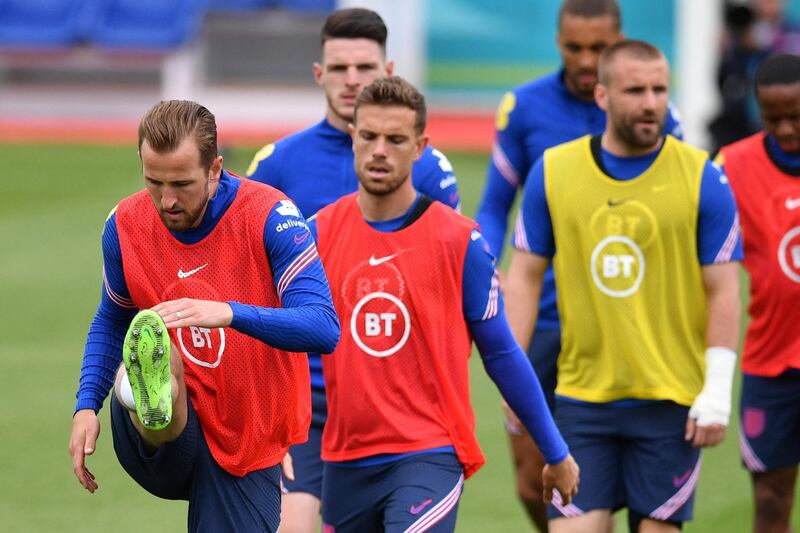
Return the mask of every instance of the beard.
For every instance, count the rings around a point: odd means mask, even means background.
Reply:
[[[580,69],[575,71],[569,71],[565,72],[565,76],[569,79],[570,84],[574,89],[578,98],[587,101],[594,101],[594,88],[597,82],[597,73],[594,71],[584,69]],[[594,76],[594,82],[587,84],[581,80],[581,76],[585,75],[590,75]]]
[[[612,119],[614,129],[618,138],[625,144],[632,148],[639,149],[653,148],[657,145],[661,138],[664,126],[664,116],[660,117],[655,114],[650,115],[631,117],[616,117]],[[655,128],[641,128],[637,121],[643,118],[655,121]]]
[[[392,194],[402,186],[410,177],[410,173],[403,176],[393,175],[395,176],[386,176],[379,180],[371,179],[365,168],[358,175],[358,179],[360,184],[367,193],[376,196],[386,196]]]
[[[198,226],[205,212],[210,197],[207,193],[204,198],[198,205],[198,207],[190,211],[184,208],[180,209],[181,218],[177,220],[170,219],[165,212],[159,210],[159,215],[164,225],[171,231],[182,232]]]

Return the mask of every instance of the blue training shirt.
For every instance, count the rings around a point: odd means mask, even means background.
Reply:
[[[496,137],[488,167],[486,185],[477,211],[476,218],[493,254],[500,260],[508,223],[508,216],[519,188],[523,186],[531,168],[546,149],[578,138],[587,134],[600,134],[605,129],[606,115],[595,103],[583,101],[569,91],[563,81],[563,69],[518,87],[504,97],[498,111],[496,123]],[[560,327],[556,306],[555,283],[551,267],[545,273],[536,329],[552,329]],[[664,127],[664,132],[682,139],[680,121],[675,108],[670,104]]]
[[[357,190],[358,180],[354,167],[352,140],[349,134],[332,127],[326,118],[315,125],[260,149],[255,155],[246,173],[247,177],[278,188],[294,201],[306,217],[310,217],[322,208]],[[460,202],[456,178],[451,164],[443,153],[427,146],[420,159],[414,163],[412,170],[412,182],[418,191],[457,210]],[[321,359],[312,354],[309,358],[312,387],[324,388]]]
[[[557,464],[567,457],[568,449],[553,421],[540,384],[526,355],[514,339],[504,313],[495,260],[490,251],[488,244],[478,230],[473,230],[465,255],[462,285],[463,295],[463,313],[473,339],[478,347],[485,369],[504,397],[535,440],[549,464]],[[387,463],[423,453],[455,452],[453,447],[448,446],[401,454],[383,454],[345,462],[336,462],[337,466],[364,467]],[[378,222],[367,221],[370,226],[381,232],[391,232],[400,229],[418,205],[419,195],[405,214],[397,218]],[[312,235],[317,236],[316,217],[312,217],[308,222]]]
[[[281,301],[282,308],[266,308],[229,301],[233,312],[231,327],[277,348],[289,351],[318,351],[328,353],[334,349],[339,337],[339,322],[332,303],[329,286],[316,251],[316,246],[303,217],[289,200],[278,203],[269,214],[264,227],[264,248]],[[130,297],[124,275],[116,217],[113,212],[106,221],[102,239],[104,264],[101,300],[87,337],[75,410],[86,409],[99,410],[112,385],[116,371],[122,360],[122,344],[131,320],[138,311]],[[240,180],[223,171],[216,194],[210,201],[199,227],[182,232],[171,232],[174,237],[184,244],[196,243],[210,234],[238,193]],[[309,248],[313,251],[313,260],[309,261]]]

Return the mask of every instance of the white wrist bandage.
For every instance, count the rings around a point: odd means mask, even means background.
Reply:
[[[711,347],[706,349],[706,371],[704,387],[695,400],[689,412],[689,417],[697,420],[698,426],[708,426],[712,424],[719,424],[727,426],[731,409],[732,386],[736,362],[736,353],[732,350],[722,347]]]

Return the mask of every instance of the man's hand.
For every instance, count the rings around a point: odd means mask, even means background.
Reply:
[[[151,308],[160,315],[169,329],[194,326],[213,328],[226,327],[230,325],[233,317],[232,309],[228,303],[204,300],[182,298],[180,299],[163,302]]]
[[[291,455],[287,452],[283,459],[281,461],[282,473],[283,477],[291,481],[295,479],[294,475],[293,462]]]
[[[93,454],[96,448],[96,442],[100,432],[100,424],[95,412],[89,408],[77,412],[73,418],[72,430],[69,445],[69,449],[72,459],[74,472],[81,485],[92,494],[98,489],[95,477],[85,465],[85,456]]]
[[[719,424],[702,425],[695,419],[690,416],[687,420],[685,432],[685,440],[691,442],[693,446],[697,448],[714,446],[718,444],[724,439],[726,432],[726,426]]]
[[[734,377],[736,361],[736,354],[733,350],[723,347],[711,347],[706,350],[706,374],[703,388],[697,396],[689,410],[685,431],[685,440],[692,443],[693,447],[705,447],[717,445],[724,439],[731,410],[732,385]]]
[[[544,501],[548,504],[552,502],[554,489],[558,490],[561,497],[561,503],[566,506],[578,492],[580,468],[573,458],[570,453],[563,461],[555,465],[548,464],[544,467],[542,476],[544,493]]]

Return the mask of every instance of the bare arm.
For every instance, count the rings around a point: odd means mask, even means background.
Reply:
[[[718,265],[707,265],[703,267],[703,280],[705,289],[708,315],[707,332],[706,370],[704,387],[692,405],[686,427],[686,440],[691,441],[695,447],[714,446],[723,440],[731,408],[731,392],[736,359],[735,350],[738,344],[741,306],[739,294],[739,262],[732,262]]]
[[[703,266],[702,270],[708,311],[707,346],[711,347],[716,346],[737,350],[739,338],[739,329],[741,310],[741,304],[739,292],[739,277],[740,267],[737,261],[723,264]]]
[[[504,295],[508,320],[515,340],[523,347],[528,347],[535,326],[544,274],[549,263],[549,259],[539,255],[514,249],[507,277]]]

